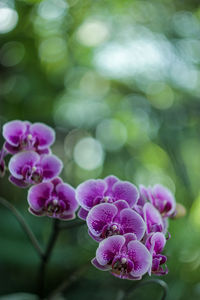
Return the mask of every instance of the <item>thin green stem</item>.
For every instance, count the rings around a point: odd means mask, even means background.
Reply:
[[[38,278],[38,294],[41,300],[42,298],[43,300],[44,294],[45,280],[46,270],[47,264],[51,256],[53,248],[58,237],[59,231],[59,221],[58,219],[54,219],[53,222],[52,230],[47,245],[44,255],[42,257],[41,262],[39,267]]]
[[[137,284],[133,287],[128,288],[123,294],[120,300],[124,300],[128,299],[129,295],[135,292],[135,290],[146,285],[153,284],[151,283],[158,285],[162,288],[163,294],[161,299],[159,300],[165,300],[167,295],[168,290],[168,286],[167,285],[163,280],[157,279],[150,279]]]
[[[59,286],[52,292],[51,293],[47,298],[47,300],[54,300],[58,299],[59,296],[66,290],[70,287],[73,282],[77,281],[77,279],[83,275],[88,268],[90,264],[91,263],[87,263],[87,264],[82,265],[79,269],[73,272],[69,278],[63,280]]]
[[[20,224],[23,230],[24,230],[36,251],[40,258],[42,258],[44,254],[44,252],[41,247],[38,241],[33,232],[20,213],[12,204],[5,199],[1,197],[0,198],[0,202],[1,204],[12,212]]]
[[[72,223],[73,222],[68,223],[60,224],[59,228],[62,230],[65,229],[69,229],[81,226],[86,224],[86,222],[81,220],[76,220]]]

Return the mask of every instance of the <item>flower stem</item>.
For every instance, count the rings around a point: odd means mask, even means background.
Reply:
[[[60,224],[59,228],[61,229],[59,230],[68,229],[69,229],[83,225],[87,224],[86,223],[85,221],[79,220],[78,221],[76,220],[72,223],[73,222],[68,223]]]
[[[59,231],[59,220],[54,218],[53,223],[52,229],[47,246],[44,254],[41,258],[41,262],[39,267],[38,278],[38,294],[41,300],[44,296],[44,290],[45,280],[46,270],[47,264],[51,256],[53,248],[58,237]]]
[[[0,202],[1,204],[12,212],[20,224],[23,230],[24,230],[32,244],[36,251],[39,256],[40,257],[42,258],[44,254],[42,249],[37,239],[29,226],[26,222],[23,217],[17,209],[9,202],[5,199],[1,197],[0,198]]]
[[[47,300],[53,300],[58,299],[60,295],[70,287],[73,282],[77,281],[77,279],[83,275],[90,265],[90,263],[88,263],[83,265],[82,265],[79,269],[73,272],[69,278],[63,280],[59,286],[53,291],[51,293],[47,298]]]
[[[163,292],[162,298],[159,300],[165,300],[167,295],[168,290],[168,286],[167,285],[163,280],[157,279],[150,279],[137,284],[133,287],[128,288],[122,295],[122,297],[120,297],[120,300],[124,300],[128,299],[129,295],[135,292],[135,290],[139,288],[145,286],[143,285],[148,285],[153,283],[160,286],[162,288]]]

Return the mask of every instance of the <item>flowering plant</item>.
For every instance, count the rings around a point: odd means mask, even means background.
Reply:
[[[78,216],[87,225],[89,234],[97,243],[96,255],[92,260],[92,265],[103,271],[108,271],[113,275],[121,279],[140,280],[146,274],[165,275],[168,271],[166,264],[167,258],[163,253],[166,242],[170,236],[168,229],[168,220],[176,215],[176,203],[173,194],[165,187],[159,184],[149,187],[139,186],[139,190],[134,184],[127,181],[123,181],[112,174],[103,179],[93,179],[83,182],[75,189],[59,177],[63,166],[62,162],[57,156],[52,154],[50,147],[55,140],[55,133],[53,129],[44,124],[17,120],[6,123],[3,127],[4,144],[0,152],[0,174],[2,178],[5,174],[6,169],[5,156],[11,155],[8,165],[9,177],[10,182],[21,188],[29,188],[27,198],[29,212],[38,217],[46,216],[54,219],[54,229],[45,253],[41,248],[32,232],[9,202],[2,199],[1,203],[5,205],[15,213],[19,221],[23,223],[25,229],[41,258],[41,273],[38,293],[40,298],[43,299],[44,293],[44,272],[60,228],[60,221],[67,221],[75,219],[79,207]]]

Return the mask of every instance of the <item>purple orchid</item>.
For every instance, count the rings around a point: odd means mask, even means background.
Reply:
[[[41,155],[41,156],[37,153],[33,151],[24,151],[26,152],[21,152],[14,155],[10,160],[8,168],[11,174],[10,178],[9,178],[12,183],[20,187],[26,187],[32,184],[36,184],[41,182],[50,180],[59,175],[62,169],[62,163],[60,159],[53,155]]]
[[[97,268],[105,271],[109,270],[115,276],[124,279],[137,280],[141,279],[144,274],[151,268],[152,261],[152,257],[150,253],[144,245],[140,242],[136,240],[136,235],[129,233],[123,236],[117,235],[109,237],[102,241],[99,245],[96,252],[96,258],[92,259],[92,264]]]
[[[155,232],[157,233],[150,234],[147,239],[145,244],[147,248],[150,252],[152,256],[152,266],[150,270],[149,269],[149,274],[153,273],[157,275],[164,275],[168,273],[168,270],[166,266],[164,270],[163,265],[167,262],[167,257],[161,254],[160,254],[163,250],[166,243],[166,239],[163,233],[159,232]]]
[[[118,200],[112,204],[108,203],[102,203],[93,207],[89,212],[86,221],[89,229],[89,233],[95,240],[100,241],[110,236],[115,235],[122,235],[126,233],[134,233],[137,239],[141,240],[144,235],[146,228],[146,226],[141,216],[136,212],[131,209],[126,201],[122,200]]]
[[[33,214],[37,216],[46,216],[59,219],[66,220],[71,220],[75,218],[75,212],[78,208],[78,204],[75,198],[75,189],[68,184],[62,182],[61,178],[56,178],[49,182],[41,183],[30,188],[28,194],[29,211]]]
[[[37,123],[31,124],[30,122],[26,121],[15,120],[4,124],[3,129],[3,135],[6,141],[4,145],[5,149],[11,154],[15,154],[23,150],[33,150],[41,154],[49,154],[49,147],[54,143],[55,137],[55,131],[50,127],[42,123]]]
[[[118,200],[125,200],[131,208],[136,204],[139,196],[137,188],[129,182],[125,181],[120,181],[117,177],[113,176],[109,176],[104,179],[88,180],[80,184],[77,188],[76,193],[76,197],[81,207],[79,213],[79,217],[84,220],[86,219],[87,215],[91,208],[98,204],[103,203],[113,203]]]
[[[162,217],[157,209],[150,203],[146,203],[143,207],[143,213],[145,222],[147,226],[146,233],[149,234],[153,232],[163,232],[165,228],[164,225]]]
[[[175,213],[176,207],[176,202],[174,197],[170,190],[163,186],[159,184],[157,184],[152,187],[147,188],[141,185],[140,188],[140,197],[138,201],[138,203],[143,203],[143,205],[144,205],[146,201],[150,201],[154,206],[154,207],[158,209],[163,218],[170,217],[174,216],[176,212]]]

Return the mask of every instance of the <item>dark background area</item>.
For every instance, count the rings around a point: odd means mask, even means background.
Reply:
[[[102,178],[112,173],[123,180],[128,180],[137,185],[142,184],[146,185],[160,183],[170,188],[175,194],[177,201],[186,207],[188,213],[184,218],[170,221],[169,231],[172,237],[167,243],[165,253],[168,257],[169,274],[161,278],[169,285],[168,300],[200,299],[200,135],[200,1],[157,0],[139,1],[132,0],[86,1],[77,0],[11,1],[1,0],[0,5],[0,128],[5,122],[15,119],[28,120],[32,122],[45,122],[56,130],[57,138],[52,151],[64,161],[62,178],[74,186],[89,178]],[[88,236],[86,225],[61,232],[48,268],[46,291],[49,292],[76,272],[77,280],[70,283],[63,299],[117,299],[120,291],[136,283],[115,278],[108,273],[97,270],[88,263],[95,255],[97,244]],[[37,271],[39,260],[32,246],[13,215],[5,208],[0,206],[0,295],[20,292],[35,293]],[[43,246],[46,242],[51,228],[51,220],[47,218],[38,218],[28,214],[27,190],[21,190],[11,184],[5,176],[0,182],[0,194],[18,208],[37,236]],[[154,286],[147,286],[135,293],[136,299],[159,299],[160,289]],[[3,140],[1,136],[0,141],[3,146]]]

